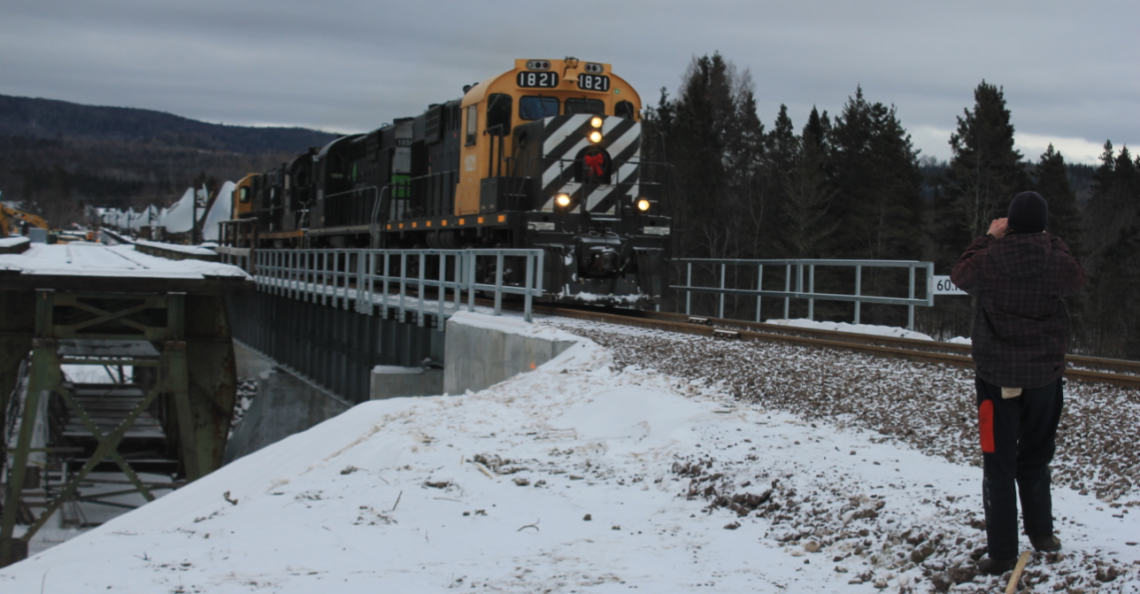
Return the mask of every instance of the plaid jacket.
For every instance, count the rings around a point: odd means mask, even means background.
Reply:
[[[1061,298],[1075,293],[1087,283],[1087,276],[1083,268],[1060,239],[1046,232],[1025,234],[1012,234],[996,240],[991,234],[975,239],[953,267],[951,279],[958,287],[977,298],[972,337],[972,354],[979,378],[997,386],[1029,388],[1042,386],[1060,377],[1064,371],[1069,338],[1068,316]]]

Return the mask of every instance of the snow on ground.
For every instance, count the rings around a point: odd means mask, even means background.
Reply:
[[[119,380],[118,373],[118,367],[110,367],[86,365],[62,365],[61,369],[66,379],[74,383],[85,384],[108,384],[115,383]],[[124,378],[130,378],[133,372],[133,366],[122,366],[122,373]]]
[[[807,387],[816,368],[809,350],[761,351],[742,362],[720,341],[564,322],[561,327],[614,345],[606,349],[586,340],[536,370],[475,394],[373,401],[240,460],[147,506],[0,572],[0,592],[444,592],[759,592],[998,591],[1005,581],[971,575],[972,558],[982,544],[979,468],[909,444],[903,436],[873,429],[891,414],[865,421],[855,407],[833,418],[816,406],[799,407],[774,384],[752,389],[776,394],[770,401],[737,394],[731,372],[745,365],[803,376],[788,381]],[[1026,575],[1034,591],[1140,592],[1140,531],[1134,518],[1138,491],[1134,485],[1108,502],[1065,488],[1055,488],[1055,513],[1065,549],[1060,555],[1036,555]],[[860,368],[867,381],[932,370],[858,356],[839,367]],[[922,379],[930,403],[951,393],[962,374],[955,369],[943,380]],[[863,385],[838,383],[827,387],[833,399],[862,400]],[[720,354],[725,375],[716,377],[688,353]]]
[[[927,334],[912,331],[902,328],[878,325],[860,324],[853,324],[841,322],[818,321],[807,319],[768,319],[765,323],[784,326],[862,334],[919,340],[935,340]],[[962,337],[953,337],[944,342],[956,344],[971,344],[971,339]]]
[[[204,245],[196,246],[152,241],[139,239],[135,241],[135,245],[139,245],[152,247],[191,255],[210,256],[216,256],[217,252]],[[217,245],[211,242],[211,245]]]
[[[820,330],[834,331],[919,340],[934,340],[929,335],[897,327],[839,322],[818,321],[806,319],[769,319],[764,323]]]
[[[29,243],[30,241],[29,237],[17,236],[0,238],[0,248],[8,248],[23,244]]]

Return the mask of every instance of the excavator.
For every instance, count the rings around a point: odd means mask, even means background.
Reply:
[[[50,229],[47,223],[42,217],[14,208],[0,204],[0,238],[10,237],[15,234],[17,230],[21,230],[31,227],[38,227],[46,230]]]

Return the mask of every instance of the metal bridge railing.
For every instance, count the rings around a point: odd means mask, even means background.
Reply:
[[[542,295],[544,251],[529,249],[416,250],[327,249],[257,250],[254,278],[259,291],[370,315],[378,308],[380,316],[387,317],[392,309],[397,311],[401,319],[409,312],[414,313],[418,326],[424,326],[426,317],[434,317],[436,325],[442,329],[445,320],[462,308],[462,292],[467,291],[467,311],[474,311],[476,291],[491,294],[494,299],[494,315],[501,315],[503,295],[523,295],[525,321],[532,321],[532,300]],[[507,274],[514,278],[522,276],[523,284],[508,284]],[[426,289],[436,289],[436,297],[429,302]],[[521,265],[523,269],[520,274],[508,267]],[[493,277],[493,282],[477,282],[488,277]],[[409,297],[408,289],[414,289],[416,294]]]
[[[815,259],[763,260],[719,259],[675,259],[674,263],[686,264],[686,284],[670,286],[673,290],[685,292],[685,314],[690,315],[691,293],[710,293],[718,295],[718,317],[724,318],[724,295],[756,296],[755,321],[761,322],[761,299],[765,297],[782,298],[784,302],[783,315],[788,318],[791,299],[806,299],[808,303],[808,318],[814,318],[814,301],[830,301],[855,302],[854,323],[860,324],[861,303],[904,305],[908,307],[908,329],[914,330],[914,306],[933,307],[933,262],[887,260],[837,260]],[[862,295],[862,273],[865,268],[907,268],[909,272],[908,298]],[[815,273],[817,267],[837,267],[854,268],[854,294],[819,293],[815,292]],[[726,288],[726,280],[729,267],[746,267],[756,269],[756,289]],[[762,290],[765,267],[784,267],[785,286],[783,291]],[[693,286],[693,266],[719,271],[719,286]],[[925,270],[924,298],[917,298],[916,270]],[[805,289],[805,269],[807,274],[807,285]]]

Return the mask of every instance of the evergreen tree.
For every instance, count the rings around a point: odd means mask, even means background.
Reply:
[[[707,56],[694,60],[686,73],[681,91],[675,103],[672,126],[667,130],[667,149],[675,169],[680,200],[674,215],[684,226],[680,247],[680,254],[688,257],[711,257],[722,242],[716,237],[715,224],[720,217],[722,191],[725,178],[723,155],[725,145],[721,136],[724,126],[718,116],[723,117],[725,88],[724,83],[723,62],[717,55],[715,61]]]
[[[808,121],[805,125],[802,135],[805,139],[810,135],[819,146],[826,146],[829,141],[832,128],[830,120],[826,111],[821,114],[814,105],[809,115]]]
[[[1101,164],[1095,172],[1085,218],[1087,224],[1083,238],[1084,251],[1088,253],[1082,260],[1092,279],[1083,304],[1088,313],[1084,340],[1090,351],[1103,356],[1118,357],[1136,357],[1136,341],[1128,342],[1126,338],[1140,333],[1140,313],[1135,306],[1135,288],[1140,287],[1140,169],[1125,146],[1117,154],[1108,140],[1101,156]]]
[[[801,150],[786,180],[784,212],[786,221],[784,236],[785,252],[792,258],[817,258],[821,256],[821,249],[840,225],[829,212],[836,194],[829,186],[824,168],[826,163],[826,155],[823,142],[816,138],[816,132],[808,128],[799,142]]]
[[[673,205],[675,254],[680,257],[734,257],[753,256],[760,250],[756,229],[771,210],[765,199],[767,189],[764,182],[764,129],[755,112],[756,104],[749,72],[738,73],[733,64],[718,53],[694,59],[687,68],[678,97],[671,102],[663,91],[659,106],[647,114],[647,130],[661,137],[661,156],[673,165],[679,203]]]
[[[830,180],[837,193],[831,215],[838,228],[832,239],[827,255],[834,257],[877,259],[920,259],[922,255],[922,175],[918,162],[918,151],[914,149],[909,136],[898,119],[896,109],[877,102],[871,103],[865,97],[860,86],[854,96],[848,98],[830,131]],[[906,279],[893,270],[870,269],[862,277],[862,290],[872,294],[886,294]],[[864,307],[865,321],[884,324],[905,323],[898,308]]]
[[[959,117],[957,130],[951,136],[950,141],[953,157],[946,178],[945,196],[937,206],[940,223],[935,232],[942,251],[939,264],[949,265],[972,238],[985,234],[992,219],[1004,217],[1013,196],[1029,187],[1029,181],[1021,161],[1022,155],[1014,149],[1014,128],[1002,89],[982,81],[975,90],[975,107]]]
[[[790,228],[788,218],[789,208],[785,205],[788,199],[790,182],[789,178],[800,161],[800,142],[794,131],[793,123],[787,113],[787,106],[782,104],[771,131],[765,138],[766,153],[767,155],[765,177],[766,194],[772,204],[771,214],[761,228],[765,241],[767,255],[762,257],[779,258],[795,257],[787,250],[792,243],[786,236]]]
[[[718,54],[692,59],[676,98],[671,100],[663,89],[658,107],[645,111],[646,154],[672,165],[672,180],[667,184],[675,190],[676,201],[668,205],[668,212],[674,217],[672,238],[674,258],[753,258],[761,256],[768,238],[762,231],[777,212],[769,182],[765,130],[757,114],[752,78],[748,70],[740,74],[733,64]],[[741,285],[748,284],[749,279],[741,278]],[[710,280],[694,278],[694,283]]]
[[[766,153],[764,126],[757,113],[752,80],[749,72],[745,71],[740,80],[737,92],[737,132],[730,145],[728,170],[733,176],[731,183],[735,193],[741,222],[745,227],[740,247],[739,258],[764,258],[764,240],[760,231],[772,211],[771,199],[766,189],[765,167]]]
[[[1103,254],[1119,237],[1121,231],[1137,222],[1140,208],[1140,168],[1133,160],[1126,146],[1116,153],[1111,142],[1106,141],[1100,160],[1101,164],[1094,173],[1091,191],[1085,217],[1087,224],[1083,242],[1089,252],[1090,260],[1087,265],[1095,271]]]
[[[835,213],[843,223],[842,231],[837,236],[841,243],[835,246],[835,253],[849,254],[853,257],[877,259],[917,259],[921,257],[922,174],[918,162],[918,153],[897,117],[896,109],[877,102],[871,105],[864,97],[860,87],[855,96],[848,99],[832,130],[833,183],[839,193],[839,210]]]
[[[1140,290],[1140,225],[1134,223],[1119,230],[1114,242],[1104,252],[1099,269],[1093,278],[1089,292],[1093,299],[1095,325],[1090,337],[1094,352],[1103,356],[1133,360],[1140,360],[1140,311],[1135,306],[1137,294]]]
[[[1072,190],[1068,178],[1068,169],[1061,153],[1054,150],[1051,143],[1035,167],[1036,181],[1033,188],[1047,200],[1049,208],[1048,231],[1061,238],[1079,259],[1080,253],[1081,213],[1077,207],[1075,194]]]

